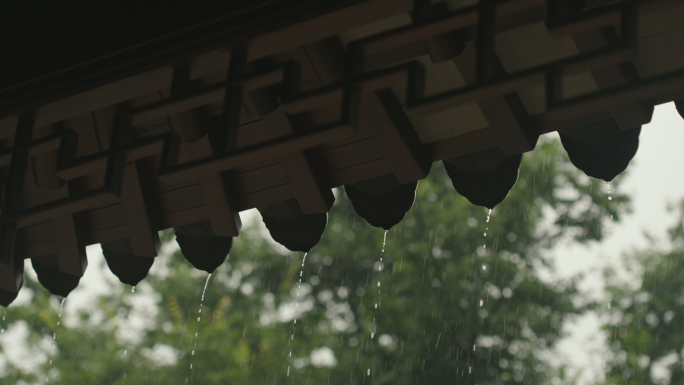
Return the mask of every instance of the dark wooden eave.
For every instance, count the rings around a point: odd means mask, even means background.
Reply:
[[[48,2],[39,5],[28,2],[18,2],[2,7],[1,31],[4,36],[0,51],[6,55],[0,63],[0,117],[19,111],[31,109],[48,102],[138,73],[186,59],[205,51],[236,44],[256,36],[358,3],[364,0],[231,0],[223,2],[198,3],[189,1],[165,2],[80,2],[72,3]]]

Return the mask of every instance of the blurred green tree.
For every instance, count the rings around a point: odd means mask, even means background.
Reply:
[[[681,281],[684,276],[684,200],[669,208],[677,214],[677,222],[669,231],[670,243],[665,248],[656,238],[650,237],[651,246],[643,250],[636,250],[624,256],[624,264],[628,278],[611,269],[605,270],[606,289],[609,305],[600,307],[605,322],[603,329],[608,339],[609,354],[606,359],[607,371],[606,384],[684,384],[684,337],[682,333],[684,326],[684,286]]]
[[[462,384],[549,383],[563,374],[543,358],[563,335],[563,322],[588,308],[578,295],[576,280],[541,281],[539,270],[554,271],[544,253],[566,236],[582,243],[603,238],[602,222],[619,220],[629,208],[629,197],[617,194],[609,201],[600,183],[581,174],[570,163],[557,140],[541,140],[534,152],[525,155],[517,186],[486,222],[487,210],[474,206],[455,192],[441,164],[435,165],[429,177],[420,182],[415,204],[401,224],[385,234],[356,215],[341,189],[322,240],[303,261],[303,254],[281,252],[257,224],[247,227],[236,241],[228,261],[210,278],[203,303],[201,299],[207,276],[193,269],[178,252],[158,258],[152,272],[134,294],[121,285],[111,285],[110,292],[74,316],[75,321],[57,326],[59,303],[29,277],[26,289],[34,296],[29,304],[9,307],[4,327],[27,329],[25,343],[35,363],[28,368],[8,362],[3,371],[7,383],[93,384],[157,384],[180,383],[215,384],[247,383],[252,384],[380,384],[453,383]],[[132,305],[138,297],[149,299],[144,307]],[[142,321],[134,328],[127,321],[130,315]],[[91,268],[103,268],[101,262],[91,261]],[[166,231],[165,242],[173,237]],[[133,328],[133,338],[125,333]],[[56,349],[52,339],[57,332]]]

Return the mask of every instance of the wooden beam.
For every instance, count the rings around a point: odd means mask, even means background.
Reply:
[[[638,73],[631,61],[617,66],[613,66],[592,70],[591,73],[600,91],[601,90],[606,90],[616,86],[630,82],[635,82],[640,80]],[[653,110],[651,106],[646,106],[638,101],[633,101],[623,105],[615,106],[610,109],[615,120],[619,127],[623,129],[634,128],[650,122]],[[601,30],[596,30],[574,35],[573,39],[580,52],[588,52],[597,48],[597,46],[615,44],[618,39],[615,29],[612,26],[607,29],[605,27]]]
[[[329,211],[335,200],[334,196],[331,190],[320,183],[305,153],[301,151],[297,151],[289,154],[280,155],[280,159],[283,166],[300,205],[305,214],[324,213]],[[279,108],[274,112],[263,117],[264,123],[272,138],[285,136],[294,132],[287,115],[283,109]]]
[[[57,266],[59,271],[68,274],[81,277],[84,273],[88,263],[85,248],[85,244],[81,241],[77,227],[72,213],[51,219],[55,245],[57,257]]]
[[[24,269],[16,265],[20,263],[23,264],[24,262],[23,258],[12,258],[9,263],[0,262],[0,288],[12,292],[18,292],[21,286],[23,279],[22,273]]]
[[[18,149],[13,151],[6,178],[4,195],[0,226],[0,262],[10,265],[14,257],[16,243],[17,227],[16,223],[8,219],[9,216],[20,211],[22,204],[22,194],[29,158],[28,151],[24,148],[30,144],[34,127],[34,121],[32,113],[24,113],[19,118],[15,129],[14,142],[14,146]]]
[[[130,164],[125,168],[121,196],[121,205],[124,211],[129,231],[129,237],[134,255],[145,257],[156,257],[158,253],[160,245],[160,240],[155,226],[149,212],[154,206],[151,202],[146,202],[145,196],[147,195],[143,189],[142,166],[139,161]]]
[[[459,136],[431,143],[427,145],[428,150],[433,160],[436,161],[447,159],[498,146],[500,145],[497,137],[491,128],[486,128]]]
[[[401,104],[391,89],[385,88],[363,96],[361,127],[370,130],[398,178],[404,184],[425,178],[428,174],[433,161],[415,131],[413,126],[402,108]]]
[[[233,211],[224,183],[223,179],[220,173],[204,174],[198,177],[199,184],[201,188],[207,210],[208,216],[212,226],[215,235],[233,237],[238,236],[242,225],[238,212]]]
[[[505,96],[477,103],[488,122],[491,132],[495,135],[500,146],[506,156],[511,156],[530,151],[535,148],[539,135],[539,131],[533,124],[517,94],[513,93]]]

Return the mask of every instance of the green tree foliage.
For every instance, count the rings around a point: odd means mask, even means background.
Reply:
[[[675,207],[671,207],[678,215],[677,223],[669,231],[671,244],[665,249],[652,239],[653,244],[648,249],[635,251],[625,256],[624,261],[631,279],[626,280],[614,271],[608,269],[605,274],[607,284],[606,289],[610,302],[610,306],[601,307],[605,319],[604,330],[609,339],[610,354],[607,358],[608,369],[606,383],[611,384],[657,384],[662,383],[679,384],[684,383],[684,337],[683,333],[684,323],[684,286],[681,281],[684,276],[684,200]]]
[[[120,285],[110,285],[110,292],[58,327],[58,302],[29,278],[26,283],[33,296],[30,304],[9,308],[4,327],[27,330],[26,343],[35,363],[30,370],[9,363],[4,370],[7,384],[43,382],[66,384],[160,384],[177,383],[219,384],[245,383],[254,384],[397,384],[450,383],[465,384],[548,383],[560,374],[542,359],[562,336],[563,321],[586,310],[579,298],[575,280],[546,282],[539,279],[539,269],[552,269],[543,253],[566,235],[580,242],[602,239],[602,222],[618,219],[628,208],[629,198],[619,194],[609,201],[601,184],[582,175],[570,163],[556,140],[544,141],[524,159],[518,184],[487,221],[487,210],[474,206],[455,192],[442,166],[435,164],[429,177],[419,183],[416,201],[404,221],[386,234],[386,247],[382,253],[384,234],[356,215],[341,189],[322,240],[304,260],[301,254],[279,252],[256,225],[246,228],[237,240],[228,260],[209,280],[204,301],[200,302],[207,275],[192,269],[179,252],[159,257],[151,274],[134,294]],[[140,321],[129,338],[129,315]],[[147,306],[132,306],[137,298],[149,300]],[[57,350],[51,351],[55,332]],[[91,268],[98,268],[98,261],[91,261]]]

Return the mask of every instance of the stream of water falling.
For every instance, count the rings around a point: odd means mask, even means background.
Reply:
[[[608,190],[608,199],[609,201],[613,199],[611,192],[611,186],[610,182],[607,182]]]
[[[308,252],[305,252],[302,262],[299,277],[297,295],[296,302],[296,306],[299,307],[299,304],[302,280],[305,263]],[[288,341],[288,344],[294,339],[295,331],[297,320],[296,316],[293,321],[293,327],[292,332]],[[289,377],[290,371],[290,367],[288,364],[287,372],[287,376]],[[288,357],[292,357],[292,352],[290,349]]]
[[[61,324],[61,319],[64,306],[66,299],[67,298],[63,298],[61,302],[58,317],[57,328],[58,326],[58,329]],[[55,355],[58,354],[57,350],[57,341],[56,343],[57,329],[53,334],[53,346],[55,350]],[[52,365],[54,356],[53,354],[53,359],[52,357],[49,361],[49,365],[46,376],[45,382],[47,383],[49,380],[49,370]],[[5,316],[3,316],[3,320],[5,320]]]
[[[4,324],[6,319],[6,310],[3,315],[2,322]],[[5,329],[5,328],[6,327],[2,326],[0,328],[0,334],[4,333]]]
[[[381,282],[378,276],[377,285],[377,297],[380,298],[376,300],[374,307],[374,316],[372,328],[371,333],[371,344],[374,338],[377,333],[377,329],[378,307],[379,303],[381,304],[382,299],[381,294]],[[380,257],[379,261],[376,265],[377,267],[375,270],[379,273],[383,271],[384,267],[383,258],[385,249],[388,230],[384,230],[383,243]],[[371,376],[371,370],[369,367],[367,370],[367,376]]]
[[[200,307],[198,313],[197,322],[201,321],[202,312],[203,308],[203,302],[205,298],[206,291],[212,274],[210,273],[207,277],[202,293],[200,304]],[[198,332],[195,332],[193,339],[193,344],[194,342],[193,348],[190,355],[194,358],[197,345],[196,340],[198,336]],[[192,371],[195,363],[191,361],[190,367],[190,371]],[[187,383],[189,379],[193,375],[191,373],[190,377],[186,378]]]
[[[492,210],[493,209],[489,209],[486,219],[486,224],[487,222],[486,228],[484,234],[485,239],[483,247],[486,251],[486,240],[488,228],[488,225],[490,221]],[[482,265],[482,269],[483,271],[487,269],[487,266],[484,262]]]
[[[129,321],[127,337],[130,342],[131,332],[131,327],[130,322],[131,314],[132,310],[130,311],[127,317],[127,321]],[[132,286],[131,291],[131,293],[136,293],[135,292],[136,286]],[[124,356],[128,355],[127,354],[127,349],[125,349],[124,352]],[[132,297],[133,294],[131,294]]]

